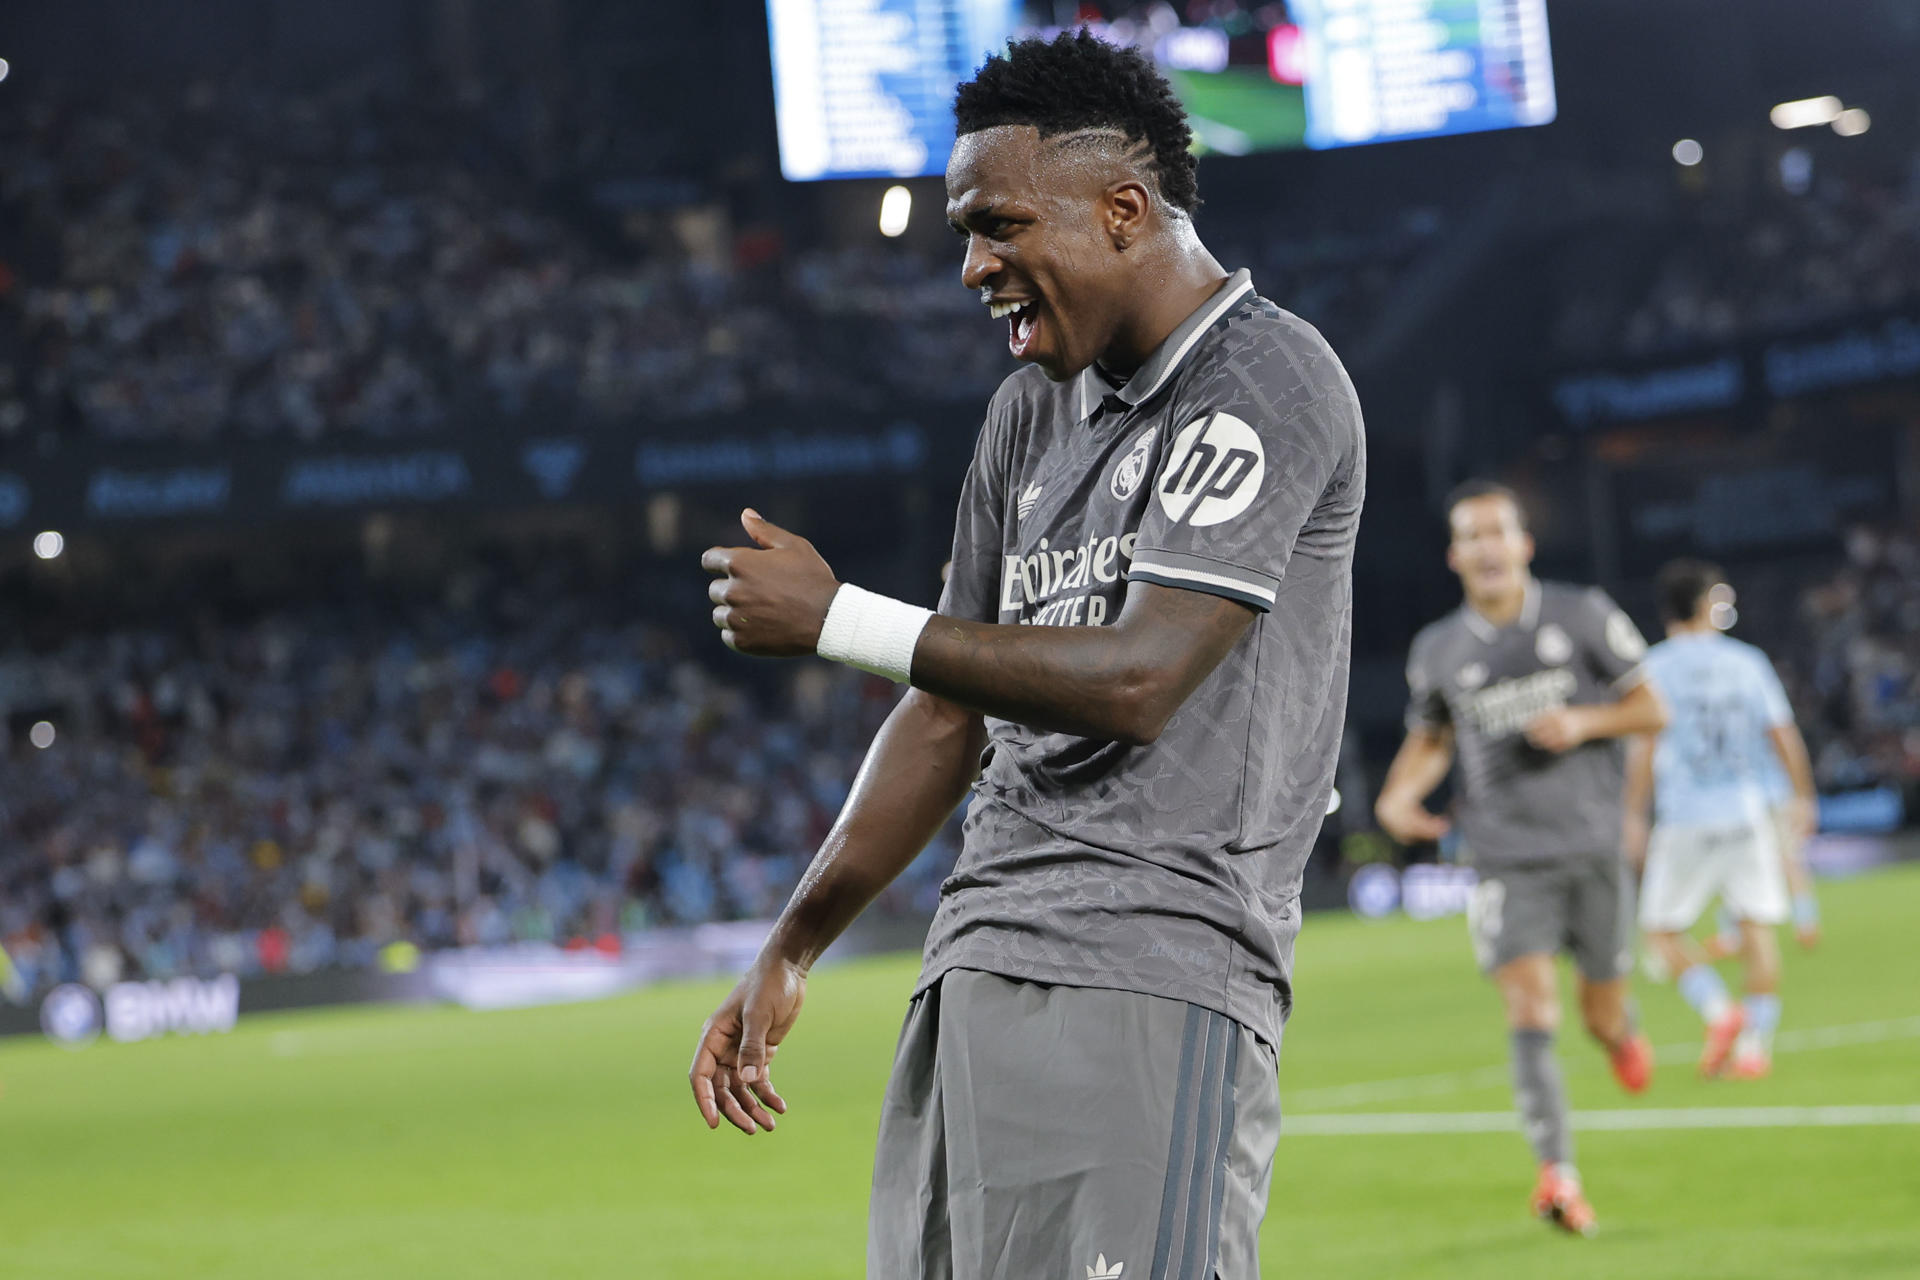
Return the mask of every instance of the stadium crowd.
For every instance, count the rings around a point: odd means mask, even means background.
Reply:
[[[483,114],[400,99],[372,84],[304,96],[204,85],[158,100],[127,90],[107,100],[47,96],[0,120],[0,446],[41,433],[152,440],[335,433],[399,436],[499,419],[550,422],[566,415],[677,417],[800,399],[876,407],[902,398],[982,400],[1013,366],[973,296],[957,286],[957,255],[879,241],[844,250],[790,245],[747,227],[735,234],[717,206],[665,211],[638,240],[608,231],[605,214],[544,190],[522,171],[504,127]],[[1339,338],[1363,325],[1439,223],[1426,212],[1369,231],[1285,238],[1249,233],[1242,253],[1268,290]],[[958,325],[978,326],[977,341],[954,341]]]
[[[433,599],[343,582],[298,605],[235,621],[204,615],[76,632],[56,645],[0,651],[0,701],[9,721],[0,804],[0,941],[26,986],[227,971],[243,974],[373,966],[390,943],[429,948],[526,940],[576,944],[665,924],[766,917],[778,909],[836,813],[863,752],[894,698],[893,686],[824,664],[801,664],[778,691],[748,689],[699,659],[689,637],[637,618],[628,592],[588,586],[561,568],[530,577],[474,563]],[[1789,628],[1760,638],[1775,653],[1814,753],[1822,790],[1920,785],[1920,541],[1911,530],[1856,529],[1839,568],[1787,592]],[[896,912],[929,913],[957,849],[957,819],[882,900]],[[57,729],[50,749],[32,746],[28,726],[43,717]]]
[[[1574,358],[1647,357],[1695,346],[1722,344],[1751,335],[1783,333],[1911,303],[1920,298],[1920,149],[1910,155],[1902,171],[1860,161],[1851,165],[1829,151],[1817,163],[1809,148],[1789,148],[1765,179],[1742,183],[1733,174],[1710,174],[1702,191],[1689,194],[1649,240],[1636,242],[1645,252],[1620,258],[1592,255],[1594,277],[1583,282],[1555,281],[1564,291],[1554,335],[1563,355]]]
[[[890,683],[807,663],[777,697],[753,693],[690,659],[683,641],[618,609],[621,592],[567,590],[559,581],[502,584],[476,568],[431,604],[366,592],[228,624],[204,618],[79,635],[43,654],[16,649],[0,661],[0,692],[21,732],[9,736],[0,804],[0,940],[25,986],[226,971],[247,974],[375,964],[382,947],[594,940],[655,925],[770,916],[779,908],[837,812],[863,751],[895,697]],[[884,899],[896,909],[928,912],[957,847],[948,831]],[[58,731],[51,748],[31,746],[23,722],[45,717]]]
[[[1780,664],[1815,761],[1816,775],[1823,789],[1840,790],[1885,785],[1905,792],[1907,813],[1920,808],[1920,538],[1912,528],[1861,526],[1849,532],[1845,563],[1832,575],[1803,590],[1795,636]]]

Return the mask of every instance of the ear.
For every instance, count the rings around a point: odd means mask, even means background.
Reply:
[[[1522,554],[1522,561],[1524,565],[1530,566],[1534,558],[1536,544],[1530,531],[1522,534],[1523,549]]]
[[[1450,540],[1447,546],[1445,556],[1446,565],[1450,571],[1456,574],[1460,573],[1459,557],[1454,543]]]
[[[1152,208],[1152,198],[1142,182],[1136,179],[1127,179],[1110,185],[1103,194],[1101,209],[1104,230],[1115,249],[1123,252],[1144,235]]]

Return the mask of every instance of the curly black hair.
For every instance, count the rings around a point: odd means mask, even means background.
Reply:
[[[1169,83],[1139,51],[1107,43],[1083,28],[1047,39],[1033,38],[1009,42],[1006,55],[990,55],[973,78],[958,85],[955,100],[957,134],[963,135],[998,126],[1029,124],[1044,138],[1086,130],[1113,130],[1146,155],[1164,199],[1189,215],[1200,207],[1191,129]]]

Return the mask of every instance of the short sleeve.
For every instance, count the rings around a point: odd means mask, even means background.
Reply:
[[[1225,596],[1264,612],[1272,607],[1296,546],[1330,486],[1351,472],[1360,434],[1358,407],[1343,376],[1310,381],[1278,357],[1291,388],[1279,394],[1259,384],[1254,371],[1228,361],[1181,398],[1188,407],[1179,409],[1142,519],[1128,579]],[[1331,534],[1335,542],[1352,538],[1350,522]],[[1317,357],[1338,366],[1330,351]]]
[[[1601,681],[1623,690],[1644,680],[1647,644],[1630,617],[1601,589],[1595,588],[1585,592],[1577,614],[1577,637],[1595,676]]]
[[[1417,640],[1410,653],[1406,671],[1409,699],[1405,720],[1409,732],[1438,732],[1451,724],[1450,712],[1441,689],[1441,679],[1431,663],[1431,646]]]
[[[999,457],[998,436],[991,413],[977,441],[974,457],[963,480],[947,577],[936,612],[943,615],[990,623],[998,622],[999,577],[1002,552],[1004,473]]]
[[[1795,723],[1790,702],[1774,667],[1764,654],[1755,650],[1752,661],[1756,697],[1761,714],[1761,723],[1770,729],[1785,727]]]

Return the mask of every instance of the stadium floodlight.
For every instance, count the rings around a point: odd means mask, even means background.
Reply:
[[[64,545],[64,537],[59,531],[47,530],[36,535],[33,542],[33,549],[36,556],[43,560],[53,560],[63,553]]]
[[[56,734],[55,726],[49,721],[42,720],[34,724],[29,731],[29,739],[32,745],[38,749],[44,750],[50,748],[55,740]]]
[[[1832,124],[1843,112],[1843,104],[1839,98],[1831,95],[1786,102],[1775,105],[1770,112],[1770,119],[1775,127],[1786,130]]]
[[[904,186],[896,185],[888,188],[883,196],[879,216],[879,228],[882,235],[892,238],[902,235],[909,224],[912,201],[911,192]]]
[[[1682,166],[1691,167],[1699,165],[1703,161],[1704,151],[1702,144],[1695,139],[1684,138],[1674,143],[1671,152],[1673,159]]]
[[[1849,108],[1839,113],[1832,122],[1831,126],[1834,132],[1844,137],[1853,137],[1866,133],[1871,126],[1871,118],[1865,110],[1860,108]]]

